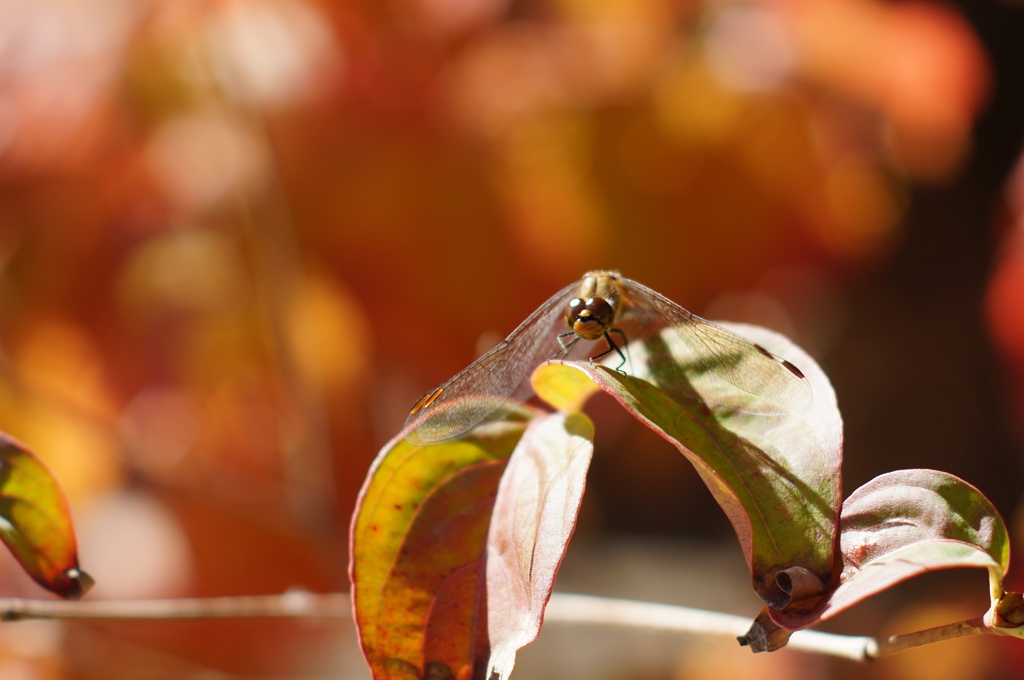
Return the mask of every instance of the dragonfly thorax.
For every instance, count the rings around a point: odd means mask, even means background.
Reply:
[[[566,320],[569,327],[574,333],[585,340],[592,341],[601,338],[613,325],[615,318],[615,311],[613,307],[608,301],[601,297],[577,298],[572,299],[566,307]]]

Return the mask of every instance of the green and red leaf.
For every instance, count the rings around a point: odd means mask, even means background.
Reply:
[[[351,573],[354,609],[363,650],[375,678],[438,677],[471,678],[509,675],[517,649],[535,639],[555,574],[574,525],[590,455],[592,426],[583,416],[537,416],[528,423],[504,421],[481,426],[462,439],[427,445],[414,444],[400,436],[385,446],[369,473],[353,520]]]
[[[453,677],[472,677],[475,660],[486,656],[487,640],[482,634],[486,613],[482,605],[484,545],[497,486],[508,458],[526,427],[523,423],[500,423],[477,430],[465,439],[431,445],[414,445],[400,435],[387,444],[372,466],[359,499],[351,530],[351,576],[354,613],[363,650],[375,678],[423,677],[429,664],[443,665]]]
[[[666,336],[673,360],[687,371],[689,393],[658,386],[665,368],[648,359],[643,344],[630,344],[630,376],[604,366],[579,362],[549,363],[536,370],[534,385],[539,395],[557,405],[580,401],[566,394],[566,386],[575,384],[583,397],[594,389],[584,381],[570,379],[567,373],[580,373],[619,402],[634,417],[678,448],[692,463],[732,523],[751,570],[755,590],[770,606],[773,619],[792,629],[814,620],[814,610],[821,605],[836,575],[835,550],[841,493],[842,425],[831,384],[814,361],[784,337],[762,328],[735,324],[722,325],[798,365],[808,380],[814,395],[812,405],[803,412],[769,415],[709,409],[700,399],[705,390],[720,389],[701,373],[693,353]],[[801,590],[799,603],[786,585],[796,569],[804,582],[817,580],[817,587]]]
[[[79,568],[76,539],[69,504],[60,486],[47,467],[24,446],[8,436],[0,434],[0,534],[0,538],[29,575],[43,587],[64,598],[79,598],[92,586],[92,579]]]
[[[989,570],[993,602],[1003,596],[1003,579],[1009,567],[1009,543],[1007,530],[999,514],[989,500],[974,487],[949,473],[932,470],[897,470],[880,476],[856,490],[844,503],[841,522],[841,551],[844,565],[840,583],[821,617],[827,618],[899,582],[928,571],[958,567],[983,567]]]

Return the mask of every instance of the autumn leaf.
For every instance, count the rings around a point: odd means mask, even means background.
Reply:
[[[8,436],[0,434],[0,519],[0,538],[29,575],[43,587],[64,598],[78,599],[92,586],[92,579],[79,568],[76,539],[69,504],[57,481],[43,463],[21,444]]]
[[[838,517],[841,495],[842,425],[834,393],[824,373],[811,358],[782,336],[758,327],[735,324],[722,325],[796,364],[807,378],[814,401],[803,411],[788,413],[750,413],[740,409],[711,409],[702,397],[722,394],[721,380],[703,369],[692,349],[676,341],[673,333],[662,334],[666,347],[652,347],[652,341],[630,344],[630,374],[623,374],[602,365],[579,362],[550,363],[540,367],[533,378],[536,392],[554,405],[575,404],[594,389],[569,374],[580,373],[619,402],[630,414],[678,448],[691,462],[732,523],[751,570],[755,590],[770,607],[772,618],[789,629],[803,626],[812,619],[833,581]],[[684,387],[673,382],[675,366],[682,366],[688,380]],[[728,357],[741,370],[745,357]],[[673,363],[666,364],[664,357],[668,351]]]
[[[488,632],[492,648],[487,678],[507,678],[513,668],[516,651],[534,640],[540,632],[544,610],[552,591],[556,573],[574,529],[592,453],[593,425],[582,415],[563,416],[556,414],[536,424],[513,453],[501,481],[488,538],[486,570],[487,586]]]
[[[1003,579],[1009,567],[1009,541],[1006,528],[996,509],[976,488],[948,473],[931,470],[915,469],[894,471],[877,477],[854,492],[843,505],[841,524],[841,548],[843,563],[841,582],[821,616],[828,619],[862,600],[906,579],[929,571],[958,567],[983,567],[989,570],[993,602],[1003,595]]]
[[[485,424],[464,438],[427,445],[412,443],[401,434],[386,445],[368,474],[353,521],[350,571],[356,620],[363,650],[375,678],[438,677],[490,677],[492,670],[504,678],[511,672],[516,650],[536,637],[559,562],[572,532],[590,458],[592,426],[583,416],[537,415],[531,422],[505,421]]]
[[[375,678],[423,677],[429,665],[457,677],[471,676],[475,660],[486,656],[485,613],[482,604],[484,546],[496,489],[509,456],[525,430],[525,424],[504,422],[478,428],[468,437],[432,445],[413,445],[402,433],[385,446],[371,468],[359,498],[353,519],[350,572],[355,617],[363,652]]]

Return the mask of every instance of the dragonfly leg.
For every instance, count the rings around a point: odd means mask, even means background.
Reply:
[[[561,349],[550,358],[553,360],[555,359],[562,360],[566,359],[573,346],[580,340],[580,336],[575,333],[575,331],[571,331],[558,335],[557,338]],[[566,343],[563,339],[570,336],[575,336],[573,339]]]
[[[619,328],[610,328],[603,335],[609,346],[606,350],[590,358],[591,362],[608,354],[613,351],[617,353],[621,360],[615,370],[624,374],[622,368],[626,363],[626,358],[621,348],[615,342],[608,333],[616,333],[620,338],[623,344],[626,344],[625,334]]]

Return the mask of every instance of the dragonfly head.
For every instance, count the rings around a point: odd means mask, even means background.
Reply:
[[[583,299],[578,297],[572,299],[566,307],[566,320],[570,329],[585,340],[591,341],[599,339],[607,331],[611,328],[615,318],[615,311],[611,304],[603,298],[597,297]]]

